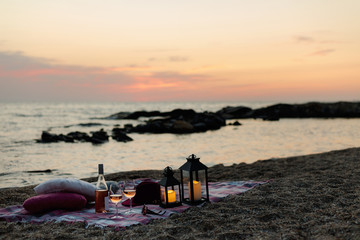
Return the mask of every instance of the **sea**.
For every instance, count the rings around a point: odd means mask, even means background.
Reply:
[[[114,141],[110,137],[109,142],[98,145],[83,142],[71,143],[60,142],[56,143],[38,143],[35,139],[40,139],[42,131],[59,134],[66,134],[72,131],[91,132],[103,129],[110,134],[113,127],[130,123],[136,125],[147,120],[142,118],[137,120],[110,120],[104,118],[118,112],[130,112],[142,110],[151,111],[170,111],[174,109],[193,109],[199,112],[209,111],[215,112],[227,106],[245,106],[253,108],[263,107],[275,104],[275,102],[164,102],[126,103],[112,102],[108,103],[38,102],[1,102],[0,107],[0,188],[16,187],[37,184],[53,178],[84,178],[96,176],[98,164],[103,163],[105,174],[124,171],[152,169],[161,170],[168,166],[176,170],[184,163],[189,155],[194,154],[199,157],[201,162],[210,167],[217,164],[223,164],[227,166],[240,163],[252,163],[259,160],[311,154],[360,146],[360,119],[346,119],[342,118],[330,119],[280,119],[280,121],[264,121],[260,119],[239,119],[240,126],[229,125],[237,120],[228,120],[227,125],[218,130],[208,131],[203,133],[181,134],[143,134],[133,133],[127,134],[135,140],[126,143]],[[47,172],[40,172],[48,169],[52,170]],[[94,123],[89,127],[87,123]]]

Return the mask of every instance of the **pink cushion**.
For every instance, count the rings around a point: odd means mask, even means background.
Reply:
[[[25,209],[31,213],[40,213],[48,211],[60,209],[67,210],[78,210],[84,208],[87,202],[86,198],[82,195],[74,193],[50,193],[48,194],[43,194],[31,197],[24,201],[23,206]]]

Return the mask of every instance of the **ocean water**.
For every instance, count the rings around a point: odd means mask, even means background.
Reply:
[[[110,138],[109,142],[101,145],[94,145],[90,143],[36,143],[35,139],[40,139],[43,129],[57,134],[62,133],[66,134],[72,131],[80,131],[89,133],[102,128],[110,133],[114,125],[118,124],[122,126],[127,123],[138,124],[145,119],[133,120],[111,120],[97,119],[122,111],[153,110],[168,111],[178,108],[200,111],[216,111],[227,106],[245,106],[256,108],[270,105],[275,103],[264,102],[190,102],[188,103],[0,103],[0,188],[37,184],[49,179],[60,177],[71,177],[80,178],[96,176],[98,163],[104,163],[105,173],[145,169],[162,169],[168,166],[176,169],[182,165],[190,154],[196,154],[205,165],[210,166],[221,163],[225,165],[244,162],[249,163],[265,159],[301,155],[360,146],[360,119],[283,119],[274,122],[250,119],[241,119],[242,126],[226,126],[219,130],[190,134],[129,134],[135,141],[125,143],[117,142]],[[102,125],[90,127],[80,127],[80,123],[98,123]],[[52,173],[29,173],[28,171],[40,170],[51,169]],[[236,120],[228,120],[228,124]]]

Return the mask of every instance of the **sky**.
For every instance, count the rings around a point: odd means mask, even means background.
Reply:
[[[104,1],[86,0],[65,0],[59,1],[37,0],[0,0],[0,101],[107,101],[130,102],[165,101],[360,101],[360,0],[184,0],[180,1],[164,0],[108,0]]]

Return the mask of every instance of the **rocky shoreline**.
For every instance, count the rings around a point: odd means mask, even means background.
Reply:
[[[271,180],[271,182],[258,187],[241,195],[232,195],[217,203],[212,203],[200,208],[194,207],[183,213],[174,215],[167,219],[153,221],[146,225],[140,225],[132,226],[123,231],[116,231],[110,228],[102,229],[95,227],[85,228],[84,223],[67,224],[63,223],[49,223],[37,224],[0,222],[0,239],[153,239],[360,239],[360,147],[317,154],[275,159],[263,160],[250,164],[240,163],[229,166],[217,165],[209,168],[209,175],[210,181],[253,180]],[[16,188],[0,189],[0,207],[22,204],[25,199],[34,195],[33,186]],[[142,178],[146,177],[160,179],[162,170],[148,170],[146,171],[122,172],[106,175],[107,180],[119,181],[128,178]],[[95,178],[89,178],[85,181],[95,181]]]
[[[243,106],[231,107],[229,106],[215,112],[197,112],[191,109],[176,109],[169,112],[151,111],[119,112],[103,118],[103,119],[130,120],[137,120],[140,118],[146,118],[145,122],[134,126],[131,124],[126,124],[122,127],[116,126],[112,129],[111,134],[112,139],[121,142],[127,142],[133,139],[126,134],[133,133],[147,133],[158,134],[162,133],[185,134],[200,132],[205,132],[211,130],[217,130],[226,125],[226,120],[233,119],[244,119],[248,118],[261,119],[271,121],[276,121],[282,118],[360,118],[360,102],[345,102],[327,103],[311,102],[303,104],[279,104],[257,109],[253,109]],[[95,144],[99,144],[107,142],[110,137],[108,133],[101,129],[90,134],[82,132],[71,132],[67,134],[54,134],[47,131],[43,131],[41,138],[36,141],[40,143],[65,142],[91,142]],[[238,122],[235,122],[236,125],[242,125]],[[96,126],[98,124],[92,123]]]
[[[141,117],[168,117],[171,119],[176,119],[182,116],[187,119],[202,118],[197,114],[204,114],[215,115],[224,119],[241,119],[250,118],[267,120],[285,118],[360,118],[360,102],[338,102],[332,103],[310,102],[309,103],[299,104],[289,104],[281,103],[262,108],[254,109],[244,106],[234,106],[236,107],[228,106],[223,108],[213,113],[209,112],[197,113],[193,110],[188,110],[176,109],[170,112],[164,112],[154,111],[150,112],[144,111],[137,111],[132,113],[128,112],[119,112],[105,118],[108,119],[138,119]]]

